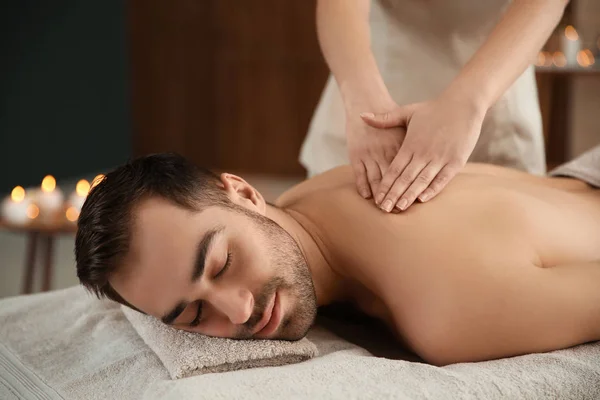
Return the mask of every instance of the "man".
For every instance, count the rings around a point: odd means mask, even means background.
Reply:
[[[230,174],[214,175],[175,155],[165,154],[140,158],[111,172],[90,193],[80,215],[76,244],[77,269],[80,282],[92,291],[135,308],[177,328],[218,337],[297,340],[305,335],[313,322],[318,306],[348,301],[367,314],[383,320],[403,344],[430,363],[441,365],[457,362],[484,360],[563,348],[600,339],[600,191],[575,179],[539,177],[497,166],[469,164],[438,197],[425,204],[417,204],[403,213],[387,214],[356,194],[351,167],[340,167],[303,182],[282,195],[274,205],[267,204],[259,192],[241,178]]]

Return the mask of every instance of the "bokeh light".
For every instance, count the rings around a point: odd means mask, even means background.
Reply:
[[[24,200],[25,196],[25,190],[24,188],[20,186],[16,186],[11,192],[11,198],[13,201],[18,203]]]
[[[55,178],[51,175],[46,175],[48,176],[45,176],[42,182],[41,187],[44,192],[52,192],[56,187],[56,182]]]

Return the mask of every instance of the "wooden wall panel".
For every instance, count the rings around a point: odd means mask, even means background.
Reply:
[[[161,151],[178,151],[201,165],[217,169],[289,175],[304,174],[297,160],[300,147],[327,77],[327,68],[319,50],[314,22],[315,0],[278,1],[274,0],[248,1],[223,0],[166,2],[157,0],[132,0],[129,7],[134,138],[134,154],[138,155]]]
[[[204,164],[211,165],[215,163],[214,152],[215,136],[205,132],[214,132],[214,102],[212,98],[214,83],[213,40],[214,32],[212,24],[213,2],[205,1],[179,0],[175,2],[167,2],[160,0],[134,0],[129,3],[130,62],[132,92],[133,148],[135,156],[156,152],[175,151]]]
[[[302,175],[304,171],[298,162],[300,147],[329,72],[319,49],[315,26],[315,0],[180,0],[174,1],[152,0],[131,0],[128,4],[132,91],[133,152],[136,156],[153,152],[177,151],[200,165],[220,170],[288,175]],[[549,163],[555,164],[564,160],[567,130],[566,106],[557,103],[556,79],[537,75]]]

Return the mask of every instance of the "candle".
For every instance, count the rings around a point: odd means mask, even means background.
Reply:
[[[48,174],[43,180],[41,186],[41,191],[37,191],[35,196],[34,201],[39,208],[40,212],[45,219],[50,218],[56,215],[57,212],[62,208],[64,197],[62,191],[56,187],[56,182],[55,178]]]
[[[579,39],[579,36],[576,30],[573,26],[569,25],[564,30],[563,35],[561,35],[561,49],[566,59],[566,65],[577,65],[577,55],[581,48],[581,43]]]
[[[582,51],[587,57],[587,66],[590,66],[594,64],[595,62],[595,58],[593,53],[590,49],[586,49]]]
[[[32,203],[28,206],[27,211],[27,215],[29,219],[36,219],[39,215],[39,208],[36,204]]]
[[[538,66],[543,66],[548,67],[552,65],[553,63],[553,54],[547,51],[540,51],[538,54],[536,62],[537,67]]]
[[[595,58],[593,54],[590,49],[584,49],[586,50],[579,51],[577,55],[577,61],[579,65],[585,68],[589,67],[595,63]]]
[[[588,54],[584,51],[579,51],[577,55],[577,61],[580,66],[585,68],[590,66],[591,65],[591,61],[588,56]]]
[[[11,195],[4,200],[2,206],[2,215],[5,220],[11,224],[20,225],[27,223],[30,219],[34,219],[37,215],[32,218],[31,212],[33,209],[31,206],[35,207],[35,205],[31,204],[31,200],[27,197],[26,192],[23,187],[17,186],[12,190]]]
[[[544,66],[547,58],[546,52],[542,51],[541,50],[538,54],[536,64],[538,66]]]
[[[69,199],[70,206],[73,207],[77,214],[81,211],[81,207],[82,208],[88,193],[90,189],[90,183],[86,180],[83,179],[78,182],[76,186],[76,190],[72,193]]]
[[[564,67],[567,63],[566,59],[563,53],[558,51],[554,53],[552,58],[553,62],[554,65],[558,67]]]
[[[72,222],[76,222],[79,216],[80,211],[77,211],[74,206],[69,206],[71,207],[68,207],[65,213],[65,215],[68,221]]]

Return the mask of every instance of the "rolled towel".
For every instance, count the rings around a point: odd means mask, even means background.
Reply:
[[[166,325],[154,318],[122,306],[123,313],[143,340],[156,354],[168,371],[172,379],[178,379],[207,373],[224,372],[243,369],[260,367],[277,366],[302,362],[316,356],[318,352],[317,347],[305,337],[298,341],[258,340],[239,340],[211,337],[199,334],[182,331]]]
[[[600,144],[587,151],[578,157],[556,168],[549,173],[550,176],[565,176],[579,179],[595,187],[600,187]]]

